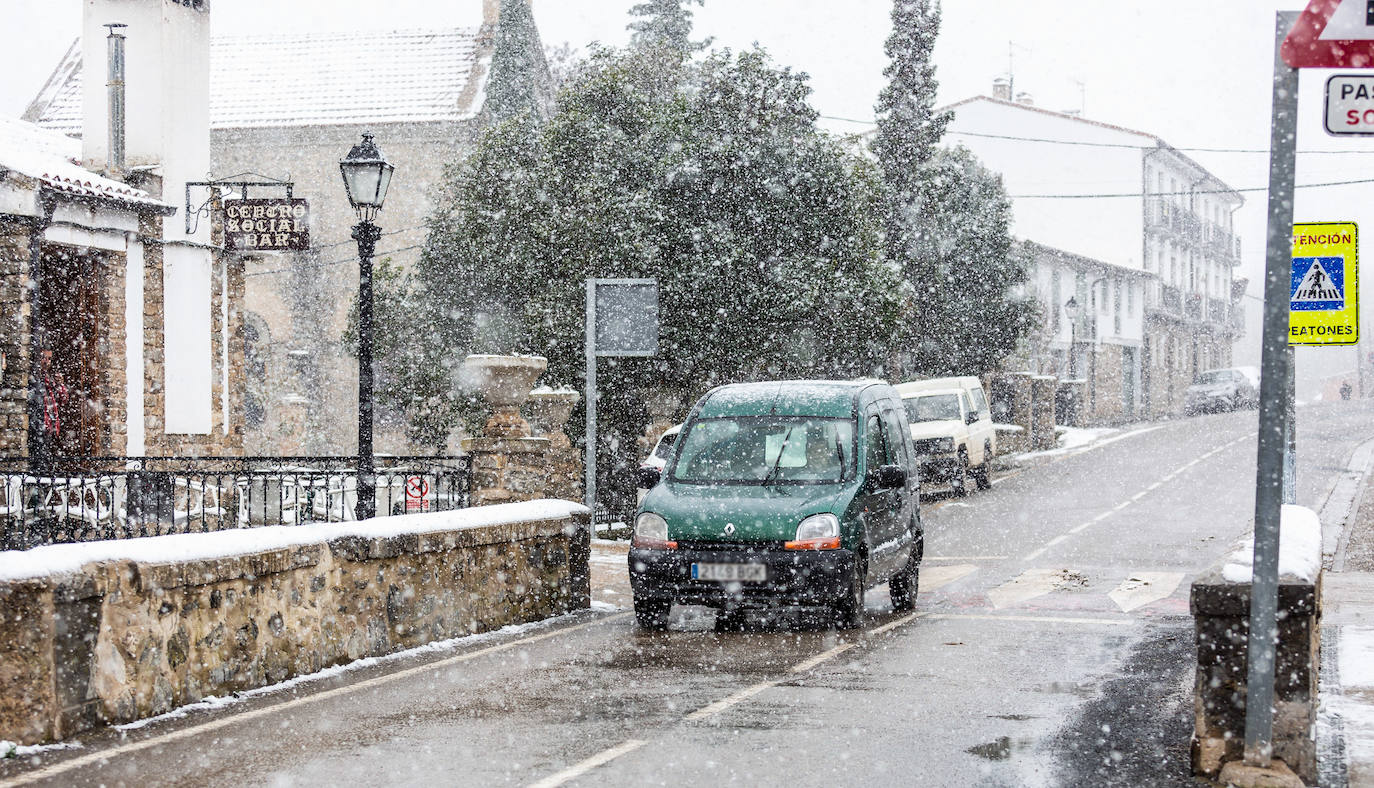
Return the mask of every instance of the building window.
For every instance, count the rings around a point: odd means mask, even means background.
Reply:
[[[1134,317],[1134,284],[1128,281],[1125,286],[1126,298],[1126,308],[1128,317]]]
[[[1122,284],[1120,279],[1114,280],[1113,305],[1113,319],[1114,333],[1117,337],[1122,335]]]
[[[1051,275],[1051,297],[1052,301],[1051,310],[1052,314],[1051,321],[1051,330],[1056,333],[1060,330],[1061,322],[1061,313],[1063,306],[1061,302],[1061,280],[1060,273],[1057,269],[1053,269]]]

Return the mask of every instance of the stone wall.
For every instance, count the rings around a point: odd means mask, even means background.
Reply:
[[[58,740],[90,728],[153,716],[206,697],[259,687],[349,661],[586,608],[590,603],[587,521],[582,507],[558,501],[381,519],[355,524],[298,528],[316,538],[283,539],[280,529],[254,531],[268,536],[270,548],[174,562],[156,560],[157,551],[137,552],[160,539],[241,540],[242,531],[125,541],[111,546],[115,556],[57,576],[0,583],[0,717],[0,738],[26,743]]]
[[[1250,583],[1225,581],[1219,569],[1212,569],[1192,584],[1190,606],[1195,619],[1197,666],[1194,694],[1196,727],[1192,739],[1193,772],[1215,778],[1225,763],[1238,760],[1243,756],[1249,624]],[[1279,640],[1276,667],[1273,736],[1274,757],[1279,758],[1308,785],[1317,785],[1315,732],[1318,694],[1320,627],[1320,575],[1315,582],[1305,582],[1285,576],[1280,578],[1278,601]]]
[[[4,354],[5,368],[0,380],[0,456],[27,456],[27,420],[26,405],[29,363],[29,320],[30,308],[27,297],[30,262],[29,242],[32,225],[27,222],[7,220],[0,222],[0,353]]]

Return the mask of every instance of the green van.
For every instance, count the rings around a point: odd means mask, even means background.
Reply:
[[[672,461],[662,470],[641,467],[639,483],[649,489],[638,510],[628,559],[636,616],[642,628],[665,629],[672,603],[717,606],[725,620],[738,619],[744,609],[784,605],[828,607],[840,627],[860,625],[865,589],[888,581],[895,609],[913,608],[923,547],[917,471],[907,418],[900,397],[890,385],[880,382],[787,381],[727,385],[711,390],[697,402],[681,430]]]

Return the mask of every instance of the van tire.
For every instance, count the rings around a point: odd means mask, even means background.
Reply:
[[[841,629],[854,629],[861,626],[864,607],[866,576],[866,562],[863,556],[856,553],[849,579],[848,587],[841,590],[841,594],[832,607],[832,612],[836,628]]]
[[[955,472],[950,482],[952,491],[955,496],[962,497],[967,495],[969,491],[969,483],[970,470],[968,453],[966,447],[961,447],[958,453],[958,464]]]
[[[974,473],[976,483],[978,490],[986,490],[991,488],[990,472],[993,455],[992,448],[990,442],[985,442],[984,446],[983,463]]]
[[[638,597],[634,597],[634,609],[636,620],[641,628],[652,631],[665,631],[668,627],[669,615],[672,603],[668,600],[649,599]]]
[[[919,578],[920,556],[914,549],[906,566],[890,579],[889,584],[890,597],[894,611],[899,612],[907,612],[914,608],[919,586]]]

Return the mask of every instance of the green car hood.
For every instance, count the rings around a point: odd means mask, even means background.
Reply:
[[[849,491],[852,497],[849,483],[814,485],[777,484],[769,485],[698,485],[664,482],[648,492],[640,511],[656,512],[668,522],[668,539],[745,542],[782,541],[794,539],[798,525],[803,518],[813,514],[832,511],[838,497]],[[725,534],[727,523],[735,526],[732,534]]]

